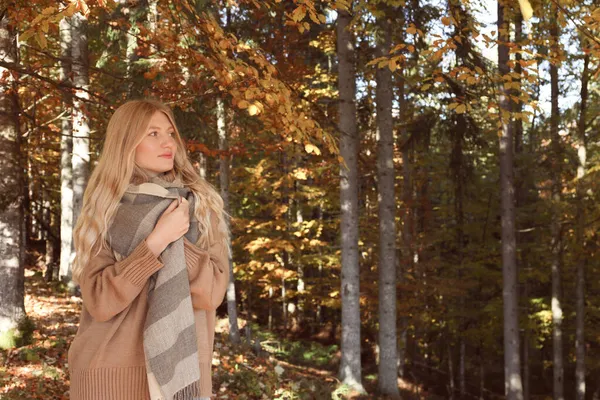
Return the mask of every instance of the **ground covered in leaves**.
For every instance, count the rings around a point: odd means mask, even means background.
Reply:
[[[356,396],[340,385],[335,376],[334,362],[338,351],[337,346],[323,346],[315,343],[283,340],[269,333],[254,329],[254,345],[231,346],[227,339],[227,321],[223,319],[218,321],[213,362],[213,388],[216,399],[320,399],[374,398],[365,396]],[[0,400],[49,399],[56,400],[69,399],[69,380],[67,364],[67,351],[71,341],[77,330],[82,299],[69,295],[62,284],[44,282],[40,271],[26,270],[26,312],[35,325],[32,344],[8,351],[0,349]],[[255,344],[260,341],[260,349]],[[239,324],[244,327],[244,320]]]

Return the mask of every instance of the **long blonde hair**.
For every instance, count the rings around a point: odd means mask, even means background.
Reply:
[[[79,284],[82,272],[92,256],[92,249],[97,248],[96,255],[103,248],[108,249],[107,233],[121,199],[130,183],[138,184],[147,181],[150,177],[135,164],[135,149],[143,139],[152,116],[158,111],[165,114],[174,128],[177,147],[174,156],[174,168],[163,175],[163,180],[172,181],[177,178],[195,194],[195,214],[198,220],[200,235],[197,245],[205,249],[217,240],[222,240],[224,245],[228,243],[229,232],[226,221],[222,198],[212,185],[198,174],[188,158],[185,147],[175,123],[173,114],[170,108],[156,100],[145,99],[129,101],[119,107],[109,120],[103,149],[97,164],[90,178],[84,194],[82,208],[74,229],[73,238],[76,255],[72,265],[73,280]],[[218,220],[217,225],[221,235],[211,229],[211,211]]]

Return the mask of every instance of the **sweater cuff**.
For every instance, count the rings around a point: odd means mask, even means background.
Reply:
[[[145,238],[134,250],[131,254],[119,263],[122,263],[121,272],[126,280],[137,286],[143,286],[146,282],[153,274],[164,266],[148,247]]]
[[[204,262],[207,262],[210,258],[210,254],[206,251],[201,249],[197,246],[184,237],[184,252],[188,269],[188,270],[192,270],[200,265]]]

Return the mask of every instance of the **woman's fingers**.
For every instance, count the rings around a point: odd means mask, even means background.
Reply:
[[[176,208],[178,207],[178,202],[177,200],[173,200],[169,205],[165,211],[165,213],[168,213],[172,211]]]

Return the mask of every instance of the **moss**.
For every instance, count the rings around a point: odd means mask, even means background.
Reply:
[[[35,330],[35,325],[31,319],[27,316],[23,316],[18,322],[16,327],[0,333],[0,349],[6,349],[22,347],[32,343],[33,337],[33,333]]]

